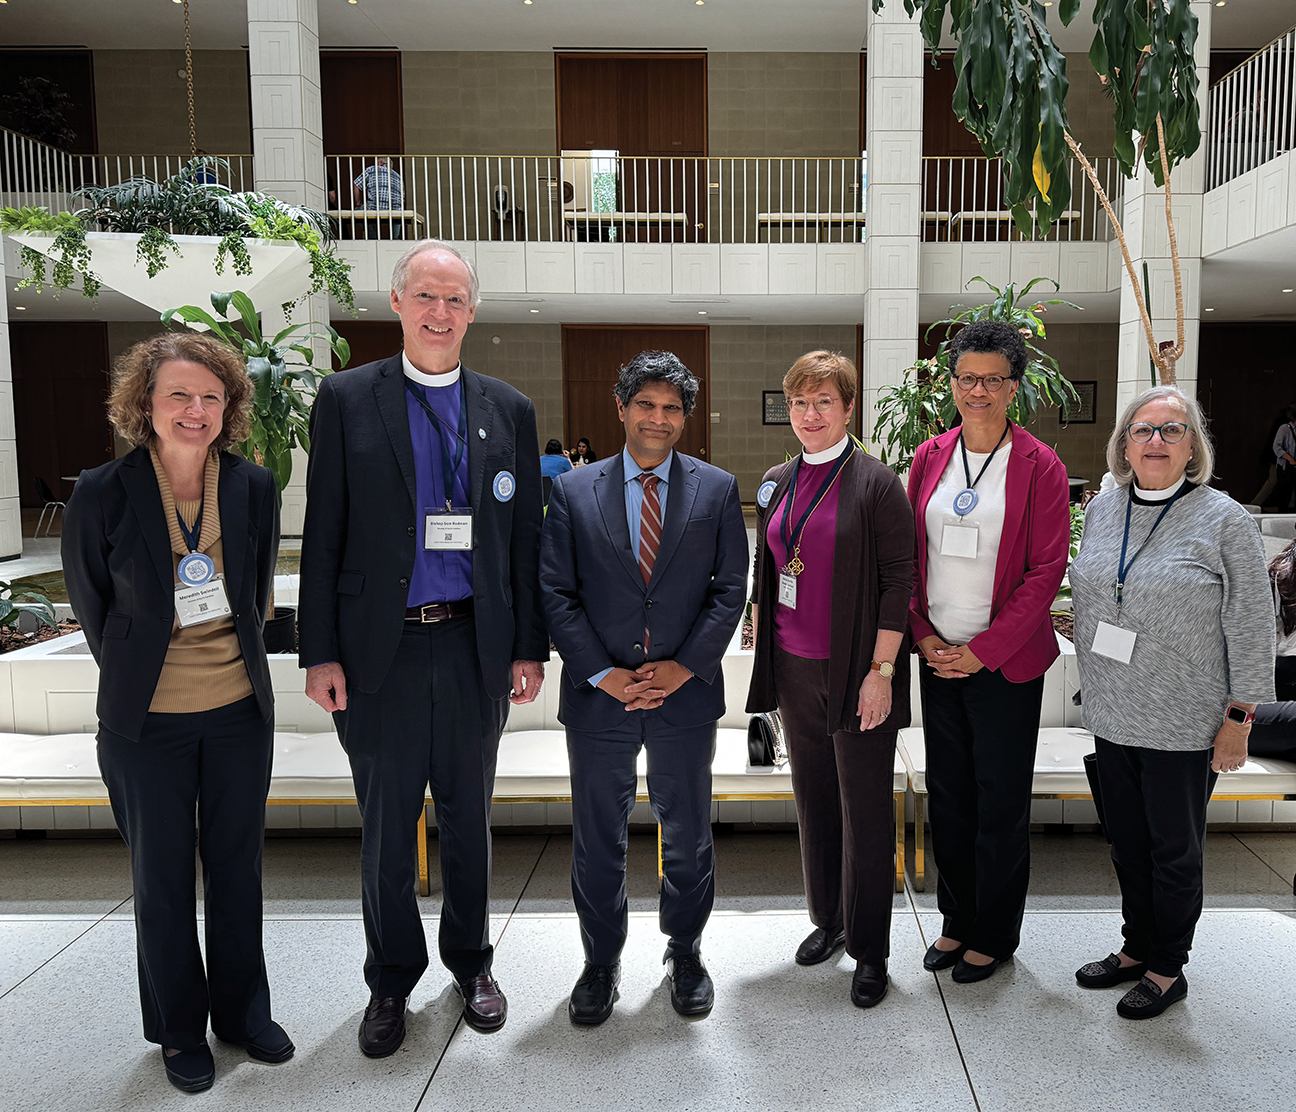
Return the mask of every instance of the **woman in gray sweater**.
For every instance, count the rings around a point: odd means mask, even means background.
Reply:
[[[1154,1017],[1188,993],[1183,971],[1203,902],[1203,858],[1207,803],[1219,772],[1242,767],[1255,704],[1273,700],[1273,602],[1260,535],[1250,515],[1228,496],[1206,485],[1213,472],[1213,453],[1197,403],[1174,386],[1147,389],[1129,404],[1107,443],[1107,463],[1119,486],[1096,497],[1088,510],[1080,551],[1070,570],[1075,612],[1075,642],[1083,686],[1084,724],[1095,736],[1102,808],[1122,895],[1124,944],[1119,952],[1080,967],[1075,976],[1083,987],[1102,988],[1137,981],[1116,1006],[1123,1018]]]

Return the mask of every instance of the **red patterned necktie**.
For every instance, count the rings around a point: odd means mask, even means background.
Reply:
[[[643,498],[638,556],[639,569],[646,585],[650,582],[654,564],[658,553],[662,529],[661,508],[657,485],[659,481],[658,477],[648,472],[644,472],[638,477],[643,489]]]

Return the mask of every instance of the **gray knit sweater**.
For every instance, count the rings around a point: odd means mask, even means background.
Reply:
[[[1211,748],[1229,700],[1245,703],[1274,701],[1273,597],[1258,529],[1250,515],[1224,493],[1203,485],[1177,500],[1145,547],[1144,543],[1165,503],[1132,505],[1128,558],[1138,551],[1137,560],[1127,575],[1119,625],[1138,634],[1129,665],[1091,651],[1099,621],[1117,624],[1114,593],[1130,490],[1125,486],[1099,495],[1088,507],[1081,548],[1069,571],[1075,614],[1075,646],[1081,671],[1084,727],[1113,743],[1162,750],[1189,751]]]

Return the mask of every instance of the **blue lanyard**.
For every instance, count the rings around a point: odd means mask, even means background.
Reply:
[[[203,502],[200,501],[200,506],[192,531],[186,525],[177,508],[176,516],[185,542],[190,553],[198,551],[198,541],[202,526],[203,512]]]
[[[831,471],[794,528],[789,532],[789,523],[796,491],[800,461],[794,469],[787,493],[780,530],[789,559],[789,566],[796,557],[803,531],[810,517],[822,501],[854,451],[854,445],[849,441],[835,462]]]
[[[452,508],[454,478],[465,451],[467,431],[466,405],[462,390],[460,389],[458,430],[456,434],[455,453],[452,459],[445,437],[446,428],[423,394],[409,378],[405,376],[404,381],[406,388],[422,408],[432,425],[442,452],[444,500],[447,511]]]
[[[1126,579],[1137,558],[1150,541],[1154,533],[1173,505],[1193,487],[1185,481],[1178,491],[1168,500],[1155,521],[1148,535],[1132,556],[1126,562],[1133,502],[1133,490],[1129,492],[1120,560],[1118,567],[1118,576],[1114,588],[1114,598],[1117,605],[1118,615],[1123,604],[1123,592]]]

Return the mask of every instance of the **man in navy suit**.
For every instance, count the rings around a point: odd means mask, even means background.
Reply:
[[[743,609],[748,549],[737,484],[730,474],[673,450],[696,400],[699,383],[675,355],[655,350],[641,353],[623,368],[614,394],[627,441],[624,451],[556,479],[541,543],[541,598],[550,635],[564,662],[559,718],[566,728],[572,784],[573,832],[572,886],[587,961],[568,1004],[572,1022],[591,1026],[611,1015],[628,924],[626,881],[627,827],[636,796],[636,758],[641,747],[647,749],[649,797],[662,834],[661,930],[669,937],[665,958],[673,1007],[682,1015],[704,1015],[713,1007],[714,989],[700,955],[700,941],[714,898],[714,853],[710,826],[711,770],[718,720],[725,710],[721,662]]]

